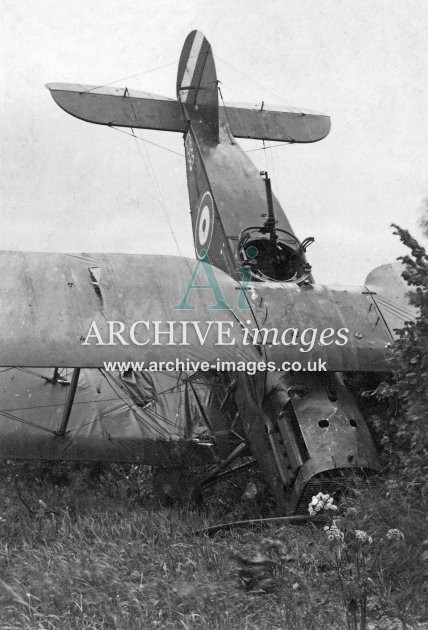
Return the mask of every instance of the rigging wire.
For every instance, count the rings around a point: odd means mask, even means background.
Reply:
[[[279,96],[271,90],[263,85],[255,79],[251,77],[234,66],[225,60],[220,57],[219,55],[215,54],[214,57],[218,59],[246,78],[254,83],[260,87],[266,92],[268,92],[277,98],[281,103],[283,105],[287,106],[282,97]]]
[[[277,197],[279,197],[278,185],[276,175],[275,164],[274,159],[272,153],[268,150],[272,147],[269,143],[266,147],[265,140],[263,140],[263,147],[265,150],[266,169],[267,173],[272,172],[273,176],[272,180],[273,180],[276,192]],[[270,160],[270,166],[268,165]]]
[[[0,413],[6,412],[21,411],[27,411],[31,410],[40,409],[54,408],[64,406],[65,402],[59,402],[45,405],[37,405],[26,407],[22,407],[6,409],[0,409]],[[103,398],[101,399],[88,400],[80,401],[73,401],[73,407],[76,405],[91,404],[96,403],[113,402],[117,400],[117,398]],[[132,400],[132,396],[128,396],[131,400]]]
[[[142,416],[135,403],[130,404],[125,398],[131,398],[117,391],[109,379],[122,390],[122,387],[111,374],[107,375],[102,371],[99,371],[115,394],[117,398],[100,400],[75,402],[72,404],[83,404],[93,402],[99,402],[116,401],[119,399],[129,408],[140,423],[147,426],[146,419]],[[7,418],[18,422],[52,434],[57,435],[56,431],[9,413],[10,410],[0,410],[0,415],[4,415]],[[143,411],[150,415],[155,419],[161,420],[164,424],[175,430],[181,429],[180,433],[184,433],[185,429],[161,414],[150,406],[146,406]],[[148,426],[148,429],[157,434],[163,440],[169,439],[170,435],[167,430],[163,431],[156,424]],[[176,390],[186,386],[186,382],[178,383],[173,387],[156,393],[156,397],[162,395],[171,394]],[[68,430],[67,434],[77,431],[100,420],[99,415],[91,421],[79,425]],[[51,405],[42,405],[15,409],[18,411],[23,411],[32,409],[61,406],[61,403]]]
[[[156,177],[156,174],[153,168],[147,148],[146,144],[142,144],[146,155],[146,160],[141,150],[141,146],[138,142],[138,137],[133,128],[131,127],[132,133],[136,141],[136,145],[145,166],[146,170],[155,192],[157,195],[161,210],[168,224],[179,255],[183,256],[182,252],[174,231],[169,215],[168,210],[164,201],[161,190]],[[131,107],[135,123],[138,120],[131,100]]]
[[[268,159],[267,160],[266,146],[264,138],[262,142],[263,143],[263,147],[265,164],[265,169],[267,173],[269,172]]]
[[[135,409],[133,405],[129,404],[126,400],[124,400],[119,392],[117,392],[111,382],[110,382],[107,374],[101,371],[100,372],[112,389],[117,395],[124,403],[135,415],[137,419],[141,421],[141,424],[144,424],[145,419],[140,416],[139,412]],[[162,439],[167,439],[168,435],[163,435],[160,429],[155,425],[151,427]],[[168,423],[175,428],[171,422],[166,419],[163,419]]]
[[[22,407],[6,409],[0,409],[0,413],[18,411],[25,411],[38,409],[53,408],[62,406],[66,403],[59,401],[56,403],[41,405],[35,405],[26,407]],[[78,405],[111,402],[117,401],[117,397],[115,398],[102,398],[78,401],[79,400],[73,402],[73,406]],[[185,381],[177,384],[176,385],[156,393],[156,397],[163,395],[172,394],[180,388],[185,388]],[[123,392],[123,387],[112,375],[111,378]],[[128,398],[132,401],[133,399],[131,395],[122,394],[121,400]],[[11,367],[4,370],[0,370],[0,373],[6,371],[15,369],[19,370],[24,368],[19,368]],[[171,378],[177,378],[165,372],[164,375],[165,375]],[[35,376],[41,376],[34,373]]]
[[[147,158],[147,162],[141,150],[141,144],[138,143],[139,138],[132,129],[137,147],[146,169],[148,176],[158,200],[162,212],[169,226],[170,230],[172,236],[178,252],[180,256],[183,256],[180,246],[177,239],[163,198],[154,171],[145,143],[143,145]]]
[[[223,105],[227,120],[228,125],[227,126],[227,131],[229,138],[231,144],[235,144],[235,143],[234,139],[232,134],[231,136],[231,125],[228,113],[228,109],[225,104],[222,92],[219,83],[221,82],[217,81],[217,88]]]
[[[168,394],[172,394],[177,389],[185,387],[185,382],[177,382],[177,377],[171,376],[171,378],[176,378],[176,385],[156,393],[151,399],[154,399],[161,395]],[[122,381],[115,377],[110,373],[108,373],[109,378],[118,386],[122,392],[126,386],[122,385]],[[169,376],[169,374],[165,372],[160,372],[166,376]],[[132,396],[129,397],[133,400]]]
[[[45,382],[47,378],[47,377],[44,376],[26,368],[20,367],[16,367],[15,369],[19,370],[34,376],[43,379]]]
[[[181,388],[186,389],[187,382],[189,382],[194,395],[199,406],[200,403],[198,397],[193,385],[193,381],[196,381],[196,385],[198,383],[192,374],[190,378],[186,378],[183,382],[178,382],[175,386],[159,392],[156,392],[155,396],[151,399],[154,401],[161,395],[174,393],[172,392]],[[144,410],[161,420],[166,424],[173,427],[175,430],[177,427],[177,423],[172,422],[165,416],[156,411],[152,407],[146,406]],[[108,378],[111,378],[120,389],[123,389],[123,387],[110,373]],[[170,376],[167,372],[163,372],[164,375]],[[172,377],[171,374],[171,378],[176,378],[178,377]],[[133,405],[132,407],[133,411],[134,409]]]
[[[289,146],[295,144],[295,142],[289,141],[291,142],[287,142],[269,146],[266,148],[270,150],[273,149],[278,148],[282,146]],[[247,153],[264,150],[266,149],[263,145],[262,147],[246,150],[243,152]]]
[[[116,131],[123,133],[140,141],[143,142],[150,144],[183,158],[185,157],[184,154],[178,152],[164,146],[156,143],[140,136],[136,136],[136,135],[123,130],[118,127],[113,125],[109,125],[110,128]]]
[[[133,406],[126,402],[126,400],[117,392],[115,390],[111,383],[109,382],[104,373],[99,370],[102,375],[106,380],[108,384],[113,391],[117,396],[134,414],[138,422],[140,418]],[[68,434],[78,430],[95,423],[96,422],[101,422],[102,418],[97,417],[90,421],[82,424],[76,427],[71,428],[67,433]],[[166,439],[159,431],[156,427],[151,427],[157,432],[161,439]]]
[[[159,392],[156,392],[155,397],[169,393],[173,393],[173,391],[181,387],[185,387],[185,382],[178,383],[178,381],[175,385]],[[109,377],[113,380],[118,387],[123,391],[124,387],[122,384],[122,382],[117,379],[110,373],[109,372]],[[161,372],[166,376],[170,376],[167,372]],[[175,378],[177,380],[177,377],[173,377],[171,374],[171,378]],[[132,400],[132,395],[131,398]]]
[[[270,151],[270,149],[275,148],[286,145],[294,144],[293,141],[282,143],[272,146],[270,142],[266,145],[265,139],[262,140],[263,145],[264,146],[248,150],[244,150],[244,153],[248,153],[263,150],[264,152],[264,157],[266,166],[265,169],[268,172],[272,172],[273,176],[273,180],[275,187],[277,197],[279,197],[279,193],[278,184],[276,177],[275,163],[274,160],[273,155]],[[228,109],[225,103],[222,92],[218,84],[218,89],[225,112],[229,127],[230,129],[231,126],[228,113]],[[228,129],[228,134],[230,139],[233,144],[235,144],[231,137],[229,130]],[[269,159],[270,157],[270,162],[271,168],[269,165]]]
[[[128,79],[137,77],[141,75],[150,73],[163,68],[173,65],[177,63],[175,58],[174,61],[142,71],[135,74],[120,78],[110,82],[101,85],[95,86],[87,90],[85,90],[81,93],[88,93],[94,90],[103,88],[118,82]]]
[[[265,91],[269,92],[277,98],[282,104],[287,106],[281,98],[263,85],[236,68],[231,64],[221,58],[217,55],[213,55],[227,65],[228,65],[237,72],[241,74],[246,78],[255,83]],[[271,145],[266,148],[270,149],[295,144],[294,140],[289,140],[291,141],[278,143],[273,146]],[[228,112],[227,111],[228,107],[225,102],[222,94],[219,87],[220,95],[228,122],[229,122]],[[260,147],[247,150],[244,150],[244,153],[248,153],[258,151],[266,150],[265,146]],[[239,97],[238,93],[227,86],[222,82],[223,86],[227,87],[228,90]],[[264,140],[263,143],[264,146]]]
[[[13,414],[8,413],[4,411],[0,411],[0,415],[4,415],[7,418],[18,422],[23,424],[28,425],[46,432],[48,432],[54,435],[57,435],[55,431],[46,427],[37,424],[28,420],[23,419]]]

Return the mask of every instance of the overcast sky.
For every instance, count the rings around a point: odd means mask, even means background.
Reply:
[[[276,192],[298,236],[317,238],[307,253],[318,282],[360,284],[373,267],[393,260],[403,252],[389,225],[395,221],[420,236],[418,226],[423,200],[428,198],[428,34],[428,5],[426,0],[216,0],[156,0],[17,0],[2,0],[3,33],[2,37],[1,206],[0,249],[50,251],[154,253],[177,254],[177,248],[164,210],[165,206],[182,254],[194,257],[186,182],[184,158],[152,145],[143,145],[124,133],[76,120],[58,108],[43,85],[48,82],[72,82],[100,85],[137,74],[114,84],[175,97],[175,79],[178,60],[185,37],[194,28],[202,30],[212,45],[225,100],[290,104],[328,113],[333,120],[330,137],[316,144],[287,146],[249,153],[260,169],[268,168]],[[181,134],[141,131],[142,137],[183,154]],[[241,142],[245,150],[262,147],[261,142]]]

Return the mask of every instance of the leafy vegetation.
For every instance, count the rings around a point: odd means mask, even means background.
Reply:
[[[407,486],[409,492],[425,494],[427,487],[427,471],[428,461],[427,454],[428,380],[428,257],[425,250],[406,230],[394,225],[395,232],[409,249],[411,253],[400,258],[405,266],[402,276],[412,289],[409,293],[410,302],[420,310],[415,322],[408,321],[399,332],[399,339],[394,345],[394,376],[390,394],[397,402],[397,412],[392,415],[390,436],[391,442],[389,450],[394,457],[394,466],[401,479]]]
[[[357,578],[350,545],[339,573],[326,532],[322,526],[309,523],[302,525],[276,525],[222,531],[211,537],[194,533],[210,523],[259,516],[269,509],[255,470],[251,479],[260,491],[250,499],[246,494],[248,473],[208,493],[201,509],[161,508],[150,492],[150,473],[145,467],[108,465],[101,469],[86,465],[27,463],[5,463],[0,494],[2,513],[0,528],[0,616],[2,629],[129,629],[174,628],[315,630],[319,628],[340,629],[347,627],[347,615],[363,583]],[[383,481],[361,482],[334,514],[354,513],[353,525],[377,541],[367,552],[367,563],[374,566],[367,574],[367,619],[379,621],[370,628],[414,627],[421,613],[423,598],[419,541],[425,518],[396,488],[391,495]],[[405,537],[393,548],[385,542],[388,529],[399,529]],[[376,558],[380,544],[383,551]]]

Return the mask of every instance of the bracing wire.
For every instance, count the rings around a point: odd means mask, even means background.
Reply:
[[[104,84],[92,87],[81,93],[88,93],[94,90],[109,86],[119,82],[125,80],[132,78],[136,78],[136,77],[156,71],[172,65],[176,65],[177,62],[175,58],[173,61],[141,71],[132,75],[125,76]],[[196,52],[194,55],[189,56],[189,60],[190,59],[196,56]]]
[[[95,86],[89,89],[84,91],[83,93],[87,93],[92,91],[98,89],[112,85],[120,81],[126,80],[131,78],[135,78],[141,75],[147,74],[166,67],[176,64],[176,60],[142,71],[135,74],[120,78],[110,82],[101,85]]]
[[[138,420],[144,425],[145,420],[135,408],[135,405],[132,405],[122,398],[121,393],[117,392],[114,386],[110,381],[107,374],[101,371],[102,376],[106,379],[107,382],[115,393],[124,403],[128,407],[132,410]],[[169,438],[168,434],[165,436],[158,427],[155,425],[151,427],[154,431],[156,433],[163,439]],[[170,422],[167,418],[161,418],[167,424],[168,424],[174,428],[176,428],[175,424]]]
[[[267,172],[272,172],[273,176],[272,180],[273,180],[276,192],[277,197],[279,197],[279,193],[277,180],[276,175],[275,164],[273,154],[268,150],[272,148],[270,142],[266,147],[265,140],[263,140],[263,147],[265,151],[266,168]],[[270,161],[270,166],[269,164]]]
[[[13,414],[8,413],[4,411],[0,411],[0,415],[2,415],[9,419],[26,425],[31,426],[40,430],[56,435],[56,431],[53,430],[43,426],[37,424],[33,422],[19,417]]]
[[[184,382],[176,382],[176,385],[170,388],[156,392],[155,396],[153,399],[153,401],[160,396],[167,394],[171,394],[180,389],[185,390],[187,381],[189,382],[198,404],[200,406],[197,394],[192,383],[196,380],[193,375]],[[160,414],[151,407],[146,406],[148,407],[144,407],[144,411],[163,421],[166,424],[170,426],[175,429],[177,428],[177,423],[170,421],[167,417]],[[115,379],[116,378],[109,373],[109,378],[122,390],[122,385]],[[167,373],[163,373],[172,378],[176,378],[178,377],[173,377]],[[134,410],[134,407],[131,408]]]
[[[146,154],[146,159],[141,150],[141,144],[138,142],[139,138],[133,130],[133,134],[136,142],[137,147],[146,169],[148,176],[153,188],[162,212],[167,222],[173,239],[178,252],[181,257],[183,254],[172,225],[167,208],[165,203],[158,183],[154,171],[145,143],[142,145]]]
[[[0,413],[7,413],[21,411],[28,411],[38,409],[45,409],[54,408],[62,406],[65,402],[57,401],[59,402],[49,404],[5,409],[0,409]],[[102,398],[86,400],[75,400],[72,406],[79,405],[112,402],[116,401],[117,397],[113,398]],[[163,395],[172,394],[177,390],[185,387],[185,383],[181,382],[171,387],[156,393],[156,397]],[[10,370],[17,369],[27,372],[27,369],[11,367],[4,370],[0,370],[0,373]],[[128,399],[131,401],[133,400],[130,395],[122,394],[121,400]],[[123,386],[111,375],[111,379],[123,390]],[[35,373],[30,372],[31,375],[44,377]],[[166,374],[172,378],[177,378],[171,375]]]
[[[241,71],[228,62],[217,55],[213,55],[218,59],[246,78],[254,83],[260,87],[266,92],[270,93],[278,99],[282,105],[286,105],[283,99],[273,92],[264,86],[253,78]],[[287,142],[282,142],[274,145],[270,145],[266,148],[270,149],[277,148],[283,146],[289,146],[295,143],[291,140]],[[247,150],[244,150],[245,153],[249,153],[257,151],[267,151],[263,140],[263,145],[264,146]],[[227,107],[224,101],[223,96],[219,87],[219,89],[224,109],[225,107],[226,116],[228,119]],[[227,88],[230,90],[230,87]]]
[[[135,134],[125,131],[114,125],[109,126],[114,130],[123,133],[140,141],[144,143],[147,143],[162,149],[180,157],[184,158],[185,157],[183,153],[180,153],[162,145],[156,143],[140,136],[136,136]]]
[[[227,65],[250,81],[254,83],[264,90],[264,92],[268,92],[274,96],[277,99],[284,105],[286,105],[282,97],[279,96],[274,92],[256,80],[240,70],[234,66],[230,63],[220,57],[219,55],[215,54],[214,57],[218,59]]]
[[[156,176],[147,148],[146,144],[142,144],[146,155],[146,160],[141,150],[141,145],[138,141],[138,137],[133,128],[131,127],[132,133],[136,141],[137,148],[140,155],[146,168],[147,173],[151,182],[163,214],[169,226],[171,234],[175,243],[178,252],[181,257],[183,254],[173,228],[166,205],[164,201],[160,187],[157,180]],[[131,107],[135,123],[137,119],[134,108],[131,101]]]
[[[295,143],[291,141],[289,142],[281,143],[273,145],[266,147],[270,150],[284,146],[289,146],[295,144]],[[244,151],[245,153],[249,153],[257,151],[261,151],[267,149],[263,146],[261,147],[255,148]]]
[[[6,409],[0,409],[0,413],[9,412],[26,411],[38,409],[46,409],[60,407],[64,405],[64,402],[59,402],[50,404],[42,405],[37,405],[26,407],[22,407]],[[103,399],[98,399],[79,401],[73,401],[73,407],[76,405],[92,404],[109,402],[113,402],[117,400],[117,398],[101,398]],[[125,398],[129,398],[132,400],[131,396],[124,396]]]
[[[45,381],[46,381],[46,377],[31,370],[26,368],[20,367],[18,367],[14,369],[16,369],[29,374],[36,377],[40,378]]]
[[[118,392],[117,392],[112,384],[108,379],[106,375],[100,370],[99,370],[101,374],[105,379],[109,386],[120,400],[134,413],[135,417],[139,420],[143,420],[139,416],[134,407],[134,406],[127,402],[123,396]],[[79,430],[101,420],[98,416],[91,421],[82,424],[76,427],[71,428],[67,433],[69,434],[75,431]],[[165,439],[164,437],[157,428],[158,427],[153,427],[155,433],[158,433],[161,439]]]

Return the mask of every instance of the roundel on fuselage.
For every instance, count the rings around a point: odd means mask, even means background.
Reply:
[[[198,255],[202,249],[207,250],[209,249],[212,237],[214,220],[214,205],[212,196],[210,192],[206,191],[203,195],[199,203],[195,228],[195,242]]]

